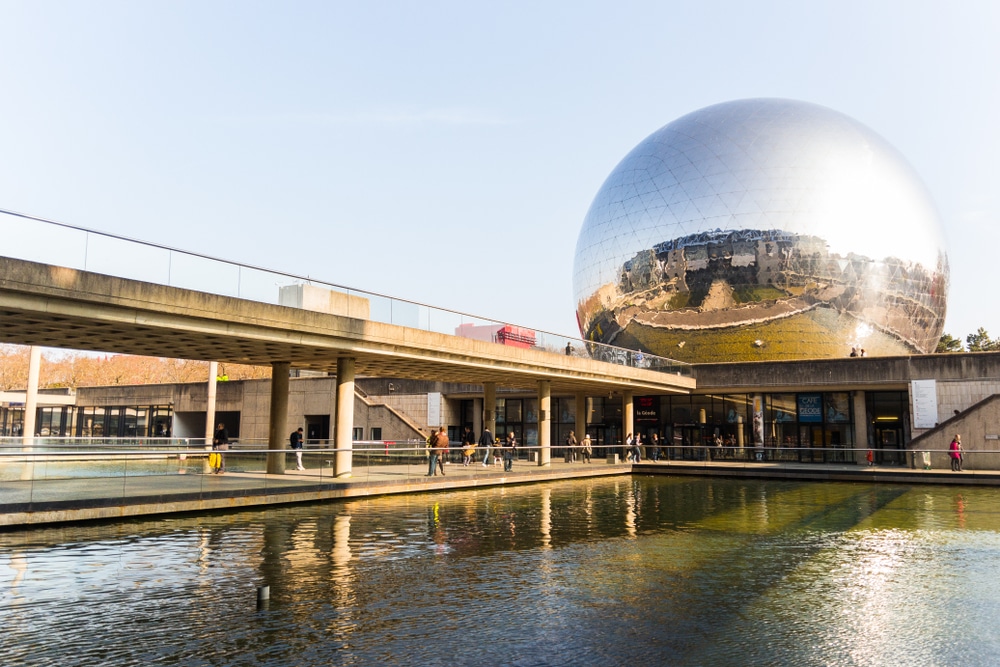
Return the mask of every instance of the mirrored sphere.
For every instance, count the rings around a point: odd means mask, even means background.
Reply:
[[[717,104],[680,117],[646,138],[617,165],[596,195],[583,224],[576,247],[573,285],[582,337],[682,360],[702,362],[847,356],[854,349],[872,356],[933,351],[942,333],[947,302],[948,266],[939,216],[921,180],[898,152],[869,128],[836,111],[805,102],[779,99],[750,99]]]

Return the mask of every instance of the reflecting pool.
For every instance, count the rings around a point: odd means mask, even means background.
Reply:
[[[0,533],[0,665],[478,665],[992,665],[1000,663],[1000,489],[730,480],[636,476],[324,503],[269,510]],[[270,586],[270,601],[258,606],[257,588]]]

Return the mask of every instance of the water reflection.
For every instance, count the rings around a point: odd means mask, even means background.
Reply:
[[[255,664],[821,664],[996,664],[1000,650],[991,622],[1000,603],[1000,517],[995,490],[632,477],[327,503],[281,509],[0,534],[0,664]],[[271,586],[270,606],[261,612],[255,608],[256,586]]]

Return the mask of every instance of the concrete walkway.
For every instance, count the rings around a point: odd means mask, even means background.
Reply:
[[[848,464],[819,464],[721,461],[713,462],[677,461],[644,462],[637,464],[611,464],[596,458],[591,464],[556,461],[544,468],[525,461],[515,462],[513,471],[505,473],[500,466],[448,464],[445,475],[427,476],[426,464],[410,464],[355,467],[351,478],[333,479],[328,468],[287,471],[283,476],[254,471],[228,472],[224,475],[186,471],[176,473],[109,477],[66,477],[0,482],[0,528],[28,527],[47,524],[96,520],[112,520],[149,515],[265,507],[273,505],[401,493],[415,493],[629,474],[657,474],[905,484],[920,483],[978,485],[1000,485],[1000,471],[966,471],[918,470],[897,466],[860,466]]]

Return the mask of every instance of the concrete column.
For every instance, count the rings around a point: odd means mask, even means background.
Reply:
[[[496,437],[496,384],[492,382],[483,383],[484,395],[483,418],[484,426],[488,428]]]
[[[268,450],[284,450],[288,410],[290,362],[272,362],[272,369],[269,424]],[[267,455],[267,474],[283,474],[285,470],[285,454],[284,451]]]
[[[634,424],[633,397],[633,391],[623,391],[623,404],[622,408],[623,422],[623,438],[632,433],[635,437]]]
[[[551,423],[551,409],[550,382],[545,380],[538,381],[538,400],[539,404],[538,419],[538,441],[539,449],[538,466],[549,466],[551,462],[551,439],[550,435]]]
[[[578,442],[582,443],[582,441],[586,433],[587,421],[587,398],[585,393],[579,392],[575,395],[575,411],[576,415],[575,422],[575,431]]]
[[[334,456],[334,473],[336,477],[350,477],[352,472],[353,425],[355,392],[355,358],[338,358],[336,381],[336,417],[334,439],[334,445],[337,451]]]
[[[212,360],[209,364],[209,373],[207,389],[207,402],[205,432],[205,440],[206,448],[210,448],[213,440],[216,424],[215,420],[216,414],[217,392],[218,362]]]
[[[867,413],[866,397],[864,391],[855,391],[853,394],[853,411],[854,447],[857,451],[854,452],[855,462],[860,465],[866,465],[867,461],[866,456],[868,448],[874,447],[875,443],[869,442],[868,425],[869,421]],[[903,442],[897,446],[903,447]]]
[[[473,419],[472,431],[477,440],[483,429],[483,412],[481,399],[476,398],[472,400],[474,404],[472,413]]]
[[[23,445],[28,446],[32,445],[36,429],[37,400],[41,358],[41,348],[37,346],[30,346],[29,351],[29,363],[23,424]]]

